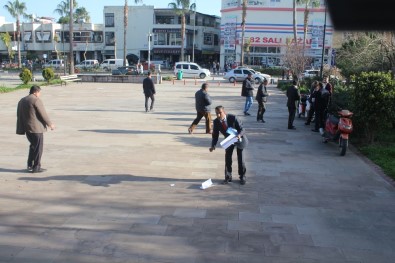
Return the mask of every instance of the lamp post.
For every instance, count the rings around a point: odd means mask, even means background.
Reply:
[[[151,51],[150,53],[151,49],[150,51],[151,47],[151,37],[152,35],[149,31],[148,36],[148,71],[150,71],[150,57],[151,53],[150,55]]]
[[[323,77],[323,69],[324,61],[325,45],[326,28],[327,9],[327,6],[326,1],[324,1],[325,7],[324,25],[323,34],[322,51],[321,61],[320,76],[321,80]]]
[[[192,55],[192,62],[195,62],[195,36],[196,20],[196,0],[194,1],[195,7],[194,14],[194,18],[193,33],[193,40]]]

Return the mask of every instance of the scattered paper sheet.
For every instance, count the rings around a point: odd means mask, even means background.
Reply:
[[[205,189],[206,189],[212,186],[213,184],[211,178],[209,179],[202,183],[202,184],[200,188],[204,190]]]

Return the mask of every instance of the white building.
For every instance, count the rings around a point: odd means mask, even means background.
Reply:
[[[128,60],[140,59],[146,62],[149,52],[151,61],[163,61],[168,65],[180,60],[181,48],[181,18],[171,9],[156,9],[152,6],[128,6],[128,18],[126,48],[126,53]],[[76,63],[86,59],[94,59],[103,60],[109,58],[124,58],[124,6],[105,6],[103,12],[104,24],[80,23],[73,24],[73,41],[74,59]],[[69,51],[70,37],[68,24],[63,25],[49,21],[38,20],[34,22],[21,22],[21,42],[20,49],[23,58],[54,59],[66,56]],[[220,43],[220,17],[192,12],[186,15],[186,32],[184,49],[186,60],[193,60],[200,63],[208,63],[214,61],[219,61]],[[8,32],[11,37],[13,47],[17,47],[16,28],[16,23],[7,23],[0,17],[0,33]],[[0,60],[9,61],[7,48],[4,43],[0,40]],[[151,35],[150,42],[147,35]]]
[[[287,46],[294,38],[293,25],[293,0],[261,0],[257,1],[249,0],[247,6],[247,13],[245,29],[245,42],[250,43],[250,50],[249,54],[245,53],[245,64],[249,58],[250,64],[271,66],[282,65],[282,58],[286,52]],[[221,67],[226,63],[231,63],[235,62],[240,63],[241,52],[242,18],[242,0],[222,0],[221,41],[221,51],[220,55]],[[325,11],[324,0],[321,0],[319,8],[308,7],[309,13],[306,41],[306,50],[305,54],[310,57],[314,66],[321,66],[322,48],[324,37],[323,31],[325,26],[325,41],[324,64],[331,63],[333,27],[328,14],[325,18]],[[304,19],[305,5],[298,5],[296,18],[297,22],[297,35],[299,43],[303,43],[304,35]]]

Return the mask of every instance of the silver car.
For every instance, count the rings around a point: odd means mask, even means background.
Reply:
[[[251,73],[256,83],[262,83],[265,78],[263,75],[259,74],[254,71],[250,69],[244,68],[237,68],[229,71],[224,75],[224,79],[230,80],[228,81],[232,83],[235,82],[237,82],[244,81],[247,77],[249,73]]]

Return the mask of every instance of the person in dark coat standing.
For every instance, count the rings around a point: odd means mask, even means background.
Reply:
[[[238,172],[240,180],[240,184],[243,185],[246,183],[246,167],[245,162],[243,156],[243,150],[248,144],[248,140],[244,130],[242,122],[235,115],[231,114],[226,114],[223,106],[217,106],[215,110],[217,118],[213,121],[213,130],[211,147],[209,149],[210,152],[214,151],[219,137],[219,133],[223,134],[225,138],[229,136],[229,133],[227,133],[228,128],[232,128],[236,130],[237,134],[238,142],[231,145],[225,150],[225,176],[224,185],[232,181],[232,157],[235,146],[237,148]]]
[[[257,121],[259,122],[260,121],[265,124],[265,119],[264,121],[263,116],[266,110],[265,105],[265,104],[267,100],[268,93],[267,92],[267,88],[268,80],[265,78],[258,88],[256,99],[258,103]]]
[[[299,90],[297,86],[297,80],[293,80],[292,86],[290,86],[287,90],[286,94],[288,99],[287,101],[287,105],[289,113],[288,124],[288,129],[296,129],[296,128],[293,124],[295,117],[297,106],[297,104],[300,99],[300,94]]]
[[[149,110],[153,111],[153,108],[155,100],[155,96],[156,92],[155,90],[155,86],[152,80],[151,76],[151,72],[149,71],[146,78],[143,81],[143,91],[145,95],[145,111],[148,112]],[[148,107],[148,103],[149,99],[151,99],[151,103],[149,109]]]
[[[253,91],[254,89],[252,77],[252,73],[250,72],[249,71],[247,78],[243,81],[242,88],[241,96],[247,97],[246,98],[244,109],[244,115],[249,116],[250,114],[248,111],[252,105],[253,101]]]
[[[203,117],[205,118],[206,134],[211,134],[212,132],[212,128],[211,107],[212,101],[210,96],[208,93],[208,83],[203,83],[200,90],[198,90],[195,94],[195,106],[197,114],[196,118],[194,120],[188,129],[188,132],[191,134],[198,124],[202,118]]]
[[[41,168],[41,159],[43,151],[43,134],[49,126],[53,131],[55,127],[50,120],[46,112],[43,104],[39,97],[41,94],[41,89],[39,86],[33,85],[30,90],[29,95],[20,100],[17,107],[17,121],[16,134],[21,135],[25,134],[30,144],[27,164],[27,168],[29,172],[37,173],[44,172],[46,169]]]

